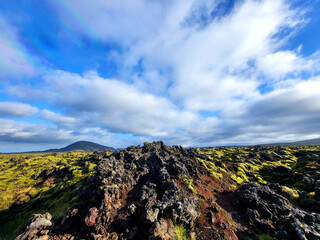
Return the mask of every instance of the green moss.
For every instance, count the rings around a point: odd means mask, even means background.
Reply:
[[[298,181],[296,183],[292,185],[292,187],[301,191],[304,191],[309,192],[310,190],[310,189],[304,182]]]
[[[75,191],[82,183],[94,173],[95,164],[91,162],[91,153],[72,152],[70,153],[46,153],[24,154],[0,154],[0,239],[14,239],[22,230],[30,217],[35,213],[44,213],[48,211],[52,214],[54,220],[61,218],[76,202]],[[10,206],[15,202],[21,204],[19,212],[14,212],[10,210]],[[48,178],[44,175],[39,175],[45,170],[49,171],[55,167],[54,175]],[[66,181],[65,176],[69,176]]]
[[[242,178],[235,175],[236,174],[231,173],[230,175],[231,179],[235,181],[235,183],[236,181],[238,185],[239,184],[243,183],[243,179]]]
[[[111,184],[113,185],[101,186],[101,190],[102,189],[110,187],[113,187],[119,189],[119,186],[116,184]]]
[[[295,189],[290,188],[286,186],[283,186],[282,188],[284,192],[286,192],[290,197],[290,199],[293,199],[291,200],[299,198],[299,195],[297,190]]]
[[[185,185],[193,194],[197,194],[196,190],[194,188],[193,184],[193,180],[187,177],[188,176],[184,176],[183,175],[182,180]]]
[[[217,172],[212,171],[210,172],[212,176],[220,180],[224,177],[223,176],[222,174]]]
[[[273,237],[268,234],[262,234],[258,235],[259,240],[273,240]]]
[[[222,174],[223,172],[226,173],[226,170],[225,170],[220,167],[216,167],[214,163],[209,161],[204,160],[200,158],[198,158],[198,162],[203,166],[209,171],[210,175],[218,179],[222,179],[223,178],[223,174]]]
[[[175,240],[189,240],[190,238],[190,233],[186,230],[182,224],[178,225],[180,224],[173,224],[170,220],[170,225],[171,225],[170,227],[175,231],[176,235],[176,236]]]
[[[208,174],[220,180],[222,179],[232,185],[236,184],[239,185],[251,181],[261,184],[266,184],[274,181],[274,177],[272,173],[264,171],[268,168],[274,168],[279,166],[283,166],[287,168],[291,168],[293,174],[297,172],[304,174],[308,174],[315,179],[320,173],[320,164],[316,161],[312,160],[319,157],[320,146],[306,146],[294,147],[261,147],[257,148],[253,147],[241,147],[199,148],[195,149],[198,154],[198,163],[208,171]],[[286,177],[281,179],[280,184],[284,184],[302,190],[309,192],[312,189],[308,189],[305,184],[299,182],[299,179],[291,177]],[[272,161],[267,161],[260,157],[260,152],[265,152],[271,154],[275,160]],[[304,157],[308,155],[310,157]]]

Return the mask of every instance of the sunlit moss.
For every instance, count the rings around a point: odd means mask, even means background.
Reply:
[[[285,192],[293,199],[295,199],[299,197],[299,194],[297,190],[295,189],[290,188],[286,186],[283,186],[282,188],[284,192]]]
[[[176,234],[175,239],[176,240],[189,240],[190,238],[190,234],[185,228],[182,224],[174,224],[170,219],[170,228],[173,229]]]
[[[239,177],[232,173],[230,173],[230,178],[239,184],[243,183],[244,180],[240,177]]]
[[[200,158],[198,158],[199,163],[203,166],[209,171],[212,176],[218,179],[222,179],[223,177],[223,176],[222,172],[226,172],[225,170],[219,167],[216,167],[215,164],[209,161],[204,160]]]
[[[92,153],[76,152],[78,153],[69,152],[71,153],[45,153],[23,154],[0,154],[0,208],[1,214],[0,219],[3,224],[0,228],[0,239],[12,239],[20,233],[28,220],[34,213],[43,213],[49,211],[53,216],[54,220],[63,217],[68,210],[75,204],[77,200],[75,192],[78,187],[89,177],[94,173],[95,164],[90,161]],[[9,208],[14,202],[21,205],[20,209],[18,213],[13,213]],[[49,175],[44,174],[47,171]],[[52,170],[52,175],[49,174]]]
[[[187,176],[183,176],[182,179],[182,181],[185,185],[191,192],[195,194],[197,193],[195,189],[194,188],[192,179],[188,178]]]
[[[224,181],[234,182],[238,185],[246,182],[253,181],[263,185],[273,181],[274,177],[269,174],[261,175],[263,169],[268,167],[273,168],[281,166],[292,169],[293,172],[307,173],[316,178],[320,173],[320,164],[316,161],[299,161],[295,154],[301,151],[307,151],[311,152],[320,150],[320,146],[302,146],[298,147],[295,146],[291,147],[230,147],[208,148],[197,148],[196,150],[198,154],[205,156],[206,157],[198,157],[198,163],[208,170],[209,174],[219,179],[224,179]],[[295,182],[295,187],[302,190],[311,190],[306,188],[305,183],[299,182]],[[261,151],[272,155],[272,161],[268,161],[260,156]],[[282,180],[289,182],[294,180],[286,179]]]

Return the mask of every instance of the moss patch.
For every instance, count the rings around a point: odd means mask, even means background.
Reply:
[[[35,213],[40,213],[51,212],[54,221],[64,216],[69,209],[77,203],[76,193],[76,189],[94,173],[95,163],[91,162],[91,153],[77,152],[70,152],[68,153],[45,153],[23,154],[0,154],[0,239],[14,239],[23,229],[29,218]]]

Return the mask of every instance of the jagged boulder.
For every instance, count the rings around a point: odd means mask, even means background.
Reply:
[[[294,176],[291,168],[283,166],[275,166],[277,167],[269,166],[265,166],[261,172],[263,175],[271,177],[270,181],[273,182],[291,184],[295,183],[294,182]]]
[[[95,183],[100,190],[96,193],[100,195],[101,203],[97,202],[95,206],[88,207],[87,212],[82,222],[84,222],[86,231],[91,231],[90,236],[96,239],[104,238],[115,239],[173,239],[176,233],[171,229],[169,219],[177,223],[182,224],[191,231],[194,228],[196,219],[200,216],[198,205],[198,199],[193,192],[187,190],[184,184],[180,182],[181,177],[192,178],[191,172],[195,172],[195,162],[194,155],[190,154],[184,148],[175,146],[171,147],[166,146],[163,142],[154,142],[152,143],[146,143],[143,147],[137,146],[129,147],[121,151],[114,152],[111,156],[107,157],[95,153],[93,157],[97,158],[96,174],[94,175]],[[88,236],[87,232],[83,232],[84,236]]]
[[[149,236],[149,240],[166,240],[175,239],[176,235],[175,231],[171,228],[170,227],[170,223],[166,220],[161,218],[152,226],[149,232],[150,238]]]
[[[249,183],[241,186],[237,192],[238,195],[233,204],[238,208],[247,213],[245,214],[248,225],[253,225],[257,232],[263,232],[270,233],[277,237],[277,239],[299,239],[307,240],[320,239],[320,217],[317,213],[310,214],[304,211],[294,208],[288,200],[276,192],[277,186],[276,184],[271,184],[268,186],[261,186],[254,183]]]
[[[52,224],[51,220],[52,218],[51,214],[49,213],[45,213],[47,214],[34,214],[34,216],[30,219],[25,231],[25,232],[20,235],[15,239],[18,240],[24,240],[39,239],[43,240],[48,239],[49,228]]]
[[[315,198],[318,200],[320,200],[320,180],[317,180],[315,183]]]
[[[239,197],[235,203],[237,205],[246,208],[250,208],[258,211],[261,216],[265,219],[270,220],[276,220],[278,216],[283,216],[285,217],[289,215],[292,207],[289,201],[284,197],[278,194],[267,186],[260,186],[254,183],[250,183],[243,185],[239,188],[238,193],[239,191]]]
[[[267,152],[260,152],[259,154],[262,159],[266,161],[274,161],[274,156],[271,154]]]
[[[90,208],[87,215],[85,219],[85,224],[88,226],[94,226],[96,222],[96,218],[97,218],[99,212],[97,208],[95,207],[91,207],[93,208]]]

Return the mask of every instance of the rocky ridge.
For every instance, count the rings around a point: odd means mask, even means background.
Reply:
[[[194,149],[187,149],[177,146],[168,147],[162,142],[154,142],[139,146],[133,146],[108,156],[103,152],[96,152],[91,159],[97,163],[96,172],[91,179],[77,190],[77,196],[79,203],[70,210],[63,219],[55,222],[51,220],[50,214],[36,215],[31,219],[25,231],[16,239],[151,239],[259,239],[259,235],[265,233],[277,239],[320,239],[320,218],[318,213],[305,211],[293,206],[288,197],[279,184],[259,185],[252,183],[243,184],[235,192],[232,184],[212,174],[209,169],[199,162],[199,158],[206,159],[207,157],[201,154]],[[221,163],[215,162],[218,167],[222,167]],[[265,154],[264,158],[271,157]]]

